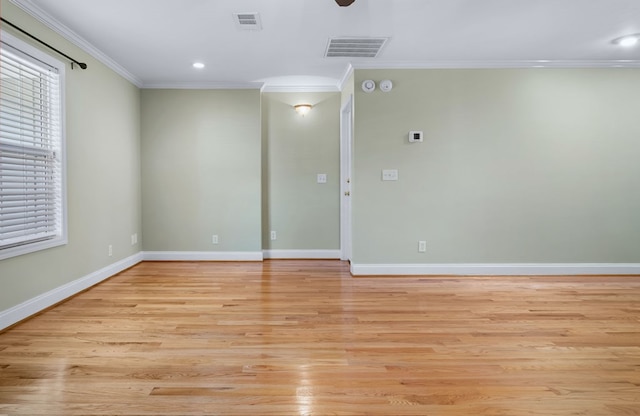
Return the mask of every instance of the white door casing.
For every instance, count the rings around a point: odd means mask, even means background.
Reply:
[[[340,117],[340,196],[340,236],[341,260],[351,260],[352,244],[352,191],[353,187],[352,166],[353,134],[353,95],[351,95],[341,110]]]

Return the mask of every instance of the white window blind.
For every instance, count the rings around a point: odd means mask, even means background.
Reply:
[[[63,183],[63,164],[61,116],[61,81],[58,69],[20,50],[20,45],[5,43],[5,33],[0,46],[0,255],[22,247],[65,238]],[[18,254],[22,254],[26,251],[20,248]]]

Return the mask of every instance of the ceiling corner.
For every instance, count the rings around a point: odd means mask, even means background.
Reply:
[[[139,88],[142,88],[142,81],[85,39],[53,17],[29,0],[8,0],[13,4],[46,26],[99,61],[130,82]]]

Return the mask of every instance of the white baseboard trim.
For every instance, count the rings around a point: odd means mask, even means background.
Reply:
[[[146,261],[263,261],[263,254],[261,251],[251,252],[238,252],[222,251],[218,252],[212,251],[193,252],[183,251],[145,251],[142,258]]]
[[[118,273],[137,264],[143,260],[142,252],[131,256],[112,264],[90,274],[44,293],[6,310],[0,312],[0,330],[15,324],[82,291],[89,288]]]
[[[640,274],[640,263],[566,263],[540,264],[536,263],[526,264],[357,264],[351,263],[351,272],[353,276],[376,275],[454,275],[458,276],[471,275],[497,276],[542,275],[633,275]]]
[[[341,254],[340,250],[264,250],[263,255],[265,259],[340,259]]]

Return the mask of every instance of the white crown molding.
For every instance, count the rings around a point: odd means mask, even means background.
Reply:
[[[453,275],[457,276],[472,275],[488,276],[551,275],[633,275],[640,274],[640,263],[564,263],[542,264],[533,263],[529,264],[357,264],[351,263],[351,273],[356,276],[377,275]]]
[[[146,261],[263,261],[263,253],[260,251],[253,252],[249,251],[236,252],[224,251],[217,252],[211,251],[199,251],[195,252],[187,251],[145,251],[142,258]]]
[[[346,85],[346,83],[354,72],[354,66],[350,63],[346,66],[345,73],[344,73],[338,84],[338,88],[341,92],[342,91]]]
[[[264,259],[340,259],[341,250],[264,250],[263,253]]]
[[[146,89],[177,89],[218,90],[241,89],[256,89],[260,90],[263,88],[264,84],[260,82],[211,82],[202,83],[181,82],[161,82],[157,83],[146,83],[142,84],[141,88]]]
[[[598,61],[578,60],[530,60],[508,61],[497,61],[416,61],[394,62],[377,62],[369,61],[353,63],[353,69],[490,69],[513,68],[600,68],[623,67],[630,67],[635,68],[640,67],[640,60],[602,60]]]
[[[45,25],[59,34],[72,43],[79,47],[130,82],[140,88],[143,83],[138,78],[79,35],[44,11],[30,0],[8,0],[12,3]]]
[[[142,253],[138,253],[129,257],[112,264],[92,273],[23,302],[11,308],[0,312],[0,330],[4,329],[21,321],[93,286],[116,274],[121,272],[141,262],[143,259]]]
[[[295,93],[299,92],[301,93],[330,92],[339,92],[340,90],[337,85],[275,85],[271,85],[265,84],[263,88],[262,87],[262,92],[280,92]]]

